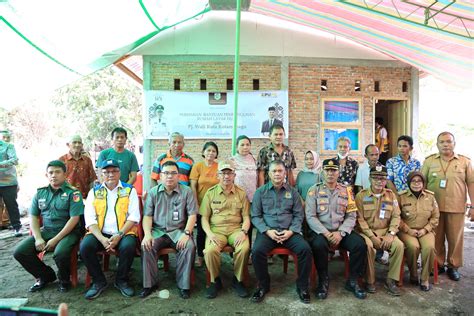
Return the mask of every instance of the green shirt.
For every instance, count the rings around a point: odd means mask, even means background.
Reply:
[[[18,184],[16,170],[15,165],[19,164],[15,149],[13,144],[5,142],[2,140],[0,140],[0,187],[9,186],[13,186]]]
[[[83,215],[84,211],[84,206],[81,192],[66,182],[65,181],[59,189],[55,190],[50,186],[39,188],[32,201],[30,212],[31,215],[36,216],[41,216],[43,223],[43,229],[57,232],[61,231],[71,217]],[[79,229],[79,225],[75,229]]]
[[[115,159],[119,163],[121,176],[120,181],[127,183],[129,179],[130,172],[139,172],[139,167],[137,159],[134,153],[126,149],[120,153],[116,151],[112,148],[108,148],[100,152],[99,158],[96,163],[96,167],[100,168],[103,161],[110,159]]]

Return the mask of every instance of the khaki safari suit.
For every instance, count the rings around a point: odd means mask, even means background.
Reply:
[[[417,280],[417,261],[421,247],[422,266],[421,281],[428,281],[429,275],[433,268],[433,264],[435,257],[435,240],[434,229],[437,227],[439,218],[439,209],[432,191],[422,190],[418,198],[409,190],[399,191],[399,195],[401,206],[401,218],[398,236],[404,242],[406,249],[406,256],[407,262],[410,272],[410,279]],[[412,229],[420,230],[424,229],[428,232],[420,238],[409,234]]]
[[[440,212],[439,223],[435,231],[435,246],[438,263],[440,267],[444,266],[446,257],[445,238],[448,243],[447,263],[449,267],[457,268],[463,265],[463,243],[464,215],[466,208],[467,185],[474,183],[474,175],[470,159],[461,155],[455,154],[448,163],[443,161],[439,153],[427,157],[422,167],[422,172],[427,180],[427,189],[434,192],[435,198],[438,203]]]
[[[229,194],[225,193],[220,184],[217,184],[209,189],[206,193],[200,206],[200,215],[204,217],[208,217],[211,230],[222,243],[224,245],[229,245],[234,247],[234,273],[238,281],[242,282],[244,267],[248,264],[248,260],[250,252],[249,240],[247,239],[236,247],[234,245],[235,239],[242,229],[243,219],[244,216],[249,216],[249,203],[244,190],[234,185]],[[212,283],[219,275],[222,248],[206,239],[204,254],[206,265],[210,273]]]
[[[370,238],[374,236],[381,237],[390,233],[397,233],[400,222],[400,211],[396,196],[390,189],[383,189],[379,198],[376,197],[370,188],[363,190],[356,195],[356,204],[358,211],[357,225],[356,228],[364,239],[367,245],[367,284],[374,284],[375,280],[375,269],[374,264],[376,249],[380,249],[374,246]],[[389,262],[389,269],[388,278],[398,281],[399,279],[400,269],[403,257],[404,245],[395,235],[389,251],[390,255]]]

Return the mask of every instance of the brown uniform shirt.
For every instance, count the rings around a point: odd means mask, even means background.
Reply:
[[[241,229],[244,216],[249,216],[249,203],[246,196],[246,192],[235,184],[230,193],[227,196],[219,183],[208,190],[205,195],[200,206],[200,214],[203,216],[209,217],[209,221],[211,230],[216,233],[229,234],[238,229]]]
[[[390,189],[383,189],[379,198],[376,197],[370,188],[359,192],[356,197],[356,204],[358,211],[356,230],[370,238],[374,236],[381,237],[385,235],[388,230],[397,234],[400,222],[400,210],[396,196]]]
[[[409,190],[404,190],[399,193],[401,213],[400,231],[407,233],[409,229],[426,229],[426,231],[431,232],[438,226],[439,216],[439,209],[433,192],[425,190],[423,190],[418,198]]]
[[[439,153],[427,157],[422,167],[422,172],[427,180],[427,189],[434,192],[436,199],[438,203],[440,212],[457,213],[464,213],[466,209],[467,193],[467,184],[474,183],[474,175],[471,162],[469,158],[461,155],[455,154],[449,162],[443,161]],[[441,187],[445,179],[446,183],[445,189]]]

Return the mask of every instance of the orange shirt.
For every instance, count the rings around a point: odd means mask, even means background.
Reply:
[[[203,199],[205,194],[208,190],[210,188],[219,183],[219,180],[217,176],[218,172],[218,164],[216,160],[210,167],[206,166],[204,162],[202,161],[195,164],[192,169],[190,176],[190,180],[197,180],[198,204],[200,205]]]
[[[94,167],[90,158],[83,154],[78,160],[74,159],[70,153],[68,153],[58,158],[65,163],[67,169],[66,172],[67,181],[73,186],[79,190],[84,198],[86,198],[92,184],[97,178]]]

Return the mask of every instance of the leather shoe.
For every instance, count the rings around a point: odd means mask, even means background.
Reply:
[[[249,294],[247,290],[243,284],[243,282],[236,280],[238,279],[234,276],[233,278],[232,285],[237,295],[242,298],[245,298],[249,296]]]
[[[432,289],[432,285],[430,284],[427,285],[429,286],[424,285],[420,285],[420,290],[423,291],[427,292],[431,290]]]
[[[366,291],[369,293],[373,294],[376,293],[376,288],[374,284],[372,284],[366,283],[365,288],[366,286]]]
[[[448,276],[451,280],[455,281],[459,281],[461,277],[460,273],[458,272],[456,268],[448,268],[447,271]]]
[[[304,290],[297,288],[297,292],[300,300],[302,303],[309,304],[310,302],[310,294],[308,290]]]
[[[397,286],[395,280],[388,278],[386,281],[384,286],[387,290],[390,295],[396,296],[400,296],[400,291]]]
[[[134,289],[128,285],[128,283],[124,281],[120,281],[122,282],[116,282],[114,283],[114,287],[120,291],[123,296],[128,297],[133,297],[134,295]]]
[[[183,299],[189,299],[190,297],[190,290],[188,289],[184,289],[178,288],[180,297]]]
[[[68,282],[62,282],[60,281],[58,285],[58,289],[57,290],[61,293],[65,293],[69,291],[70,287],[70,283]]]
[[[265,296],[268,291],[265,290],[265,289],[258,287],[252,296],[250,300],[255,303],[259,303],[262,302]]]
[[[329,281],[327,277],[323,278],[320,277],[316,291],[316,295],[318,299],[326,299],[328,295],[328,293]]]
[[[442,274],[446,272],[446,267],[444,266],[440,266],[438,269],[438,274]]]
[[[356,298],[360,299],[364,299],[367,297],[367,293],[360,287],[357,281],[358,280],[354,280],[350,279],[352,280],[347,280],[345,285],[345,289],[353,293]]]
[[[98,284],[94,283],[92,285],[86,293],[85,296],[86,299],[91,300],[96,298],[106,289],[107,285],[106,283],[102,284]]]
[[[47,285],[48,284],[55,281],[56,280],[56,276],[52,277],[54,278],[44,280],[40,278],[41,279],[37,279],[37,281],[30,287],[28,291],[32,293],[35,292],[37,292],[45,288]]]
[[[138,296],[141,298],[144,298],[148,296],[154,292],[158,287],[157,286],[153,286],[149,288],[143,288],[140,292]]]

